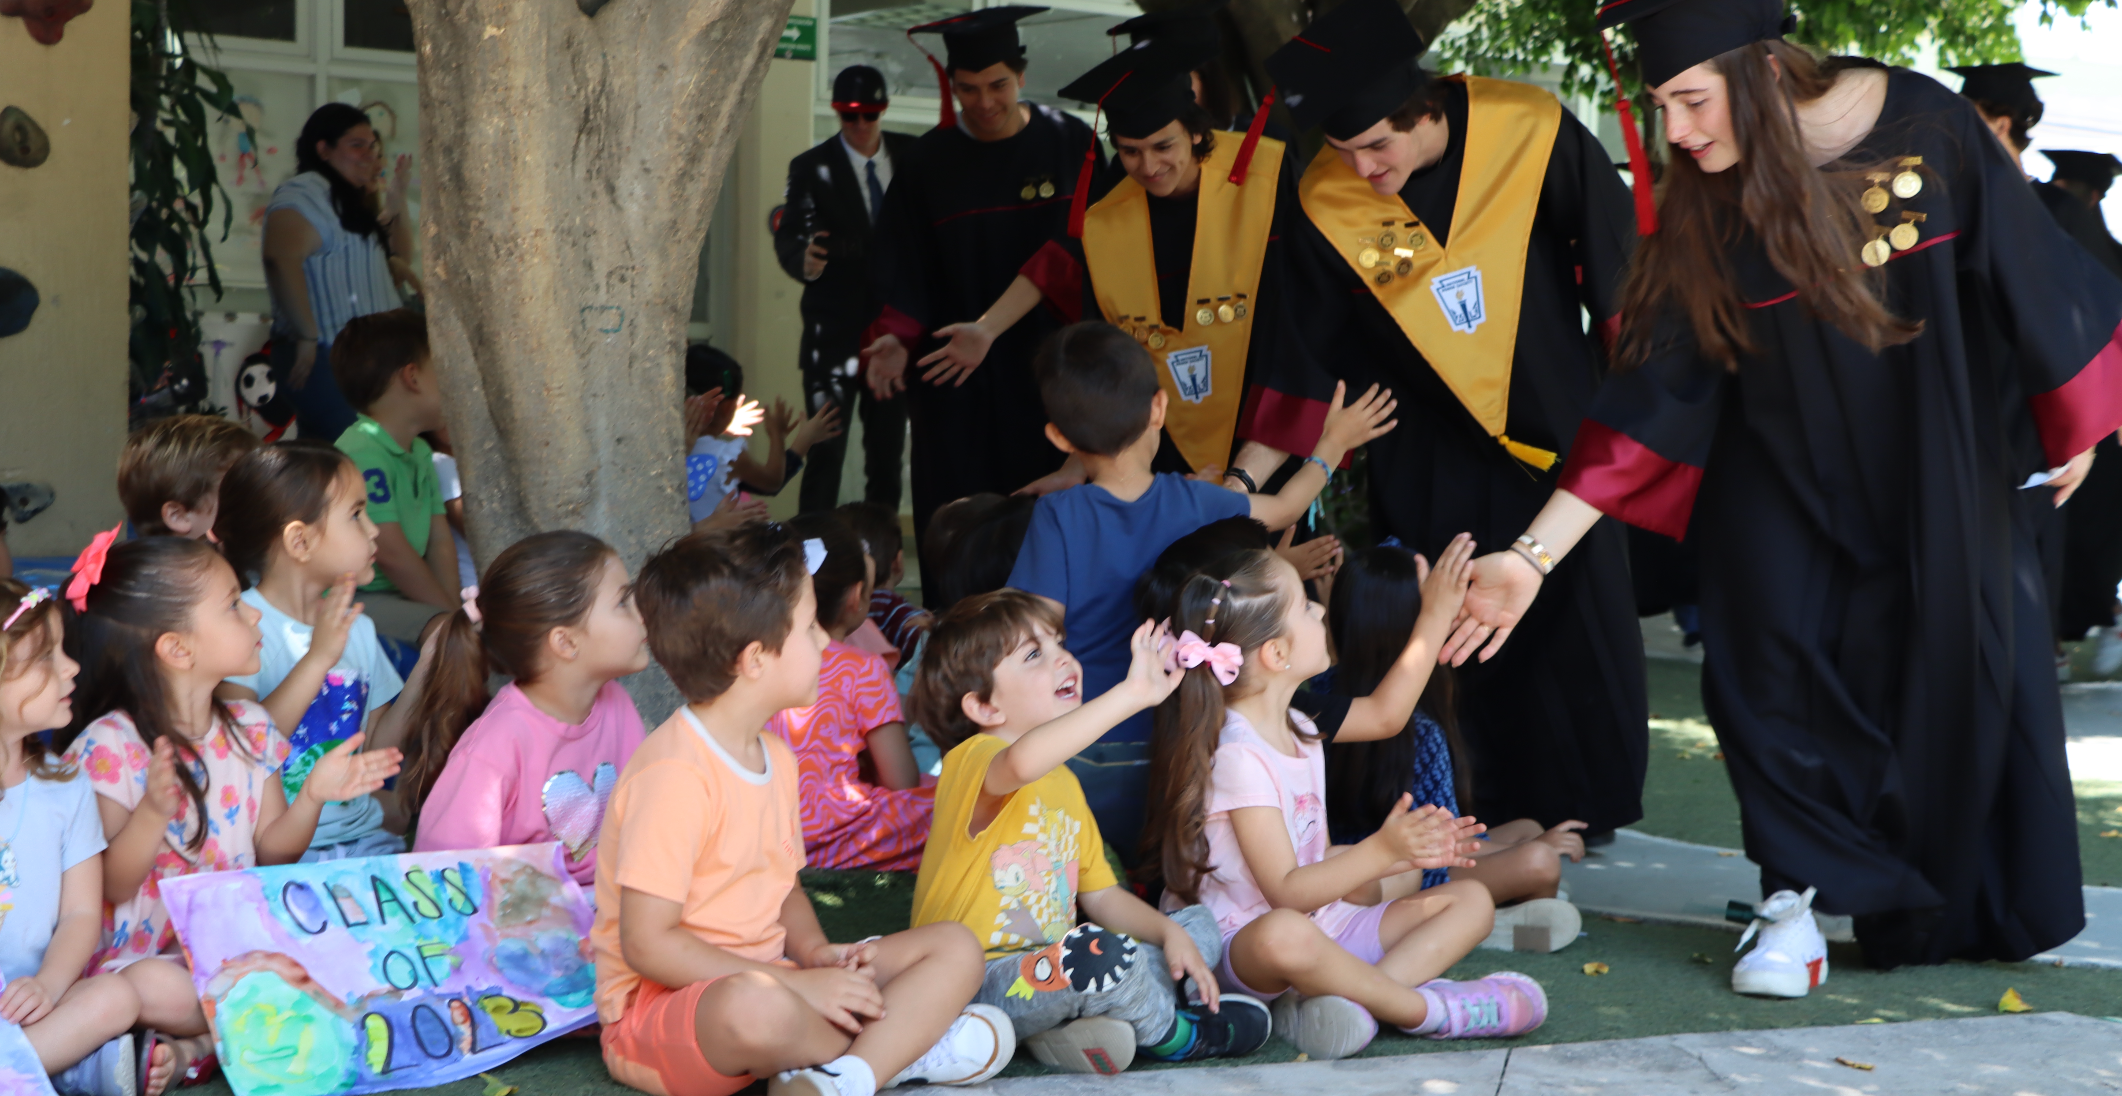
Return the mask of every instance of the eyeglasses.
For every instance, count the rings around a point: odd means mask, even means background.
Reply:
[[[840,119],[844,122],[852,122],[859,119],[864,122],[876,122],[881,116],[882,111],[851,111],[843,110],[838,112]]]

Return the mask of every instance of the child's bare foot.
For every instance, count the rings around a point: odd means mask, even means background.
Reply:
[[[158,1041],[151,1046],[146,1069],[142,1078],[142,1091],[145,1096],[158,1096],[169,1088],[172,1080],[176,1074],[176,1053],[170,1044]]]
[[[202,1035],[185,1038],[159,1036],[154,1051],[156,1057],[150,1059],[147,1081],[143,1088],[144,1096],[159,1096],[167,1090],[207,1079],[217,1064],[211,1035]]]

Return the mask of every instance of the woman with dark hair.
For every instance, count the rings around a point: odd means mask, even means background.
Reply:
[[[1479,560],[1452,656],[1493,655],[1601,512],[1699,545],[1705,698],[1740,803],[1746,850],[1763,871],[1762,940],[1733,973],[1739,991],[1800,997],[1825,977],[1825,948],[1805,906],[1851,916],[1867,963],[1880,968],[1958,958],[2020,960],[2072,938],[2084,925],[2074,809],[2033,518],[2083,481],[2094,442],[2122,425],[2122,287],[2055,227],[1971,105],[1925,76],[1859,59],[1820,60],[1786,41],[1781,0],[1624,0],[1605,9],[1601,25],[1632,22],[1644,75],[1676,151],[1623,291],[1619,362],[1578,431],[1557,490],[1517,543]]]
[[[405,205],[410,176],[410,156],[399,156],[385,196],[377,200],[382,173],[380,142],[367,115],[355,106],[334,102],[319,107],[307,120],[296,143],[298,173],[276,189],[269,204],[262,247],[265,271],[273,302],[273,372],[294,390],[301,435],[331,441],[355,420],[356,412],[337,388],[329,363],[329,346],[350,318],[402,307],[390,267],[390,256],[409,256],[413,239]]]

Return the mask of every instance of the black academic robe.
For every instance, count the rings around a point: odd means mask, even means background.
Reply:
[[[2057,637],[2067,642],[2083,638],[2091,628],[2113,626],[2116,586],[2122,579],[2122,449],[2111,435],[2099,442],[2092,471],[2057,517],[2064,528],[2060,539],[2058,575],[2053,576]],[[2064,187],[2037,181],[2031,187],[2061,229],[2112,273],[2122,278],[2122,249],[2109,232],[2100,211]]]
[[[954,126],[925,133],[888,191],[873,266],[884,311],[873,330],[896,333],[909,348],[907,394],[912,429],[911,486],[917,536],[938,506],[981,491],[1007,494],[1056,469],[1064,458],[1044,437],[1045,414],[1031,370],[1031,355],[1042,340],[1060,325],[1057,316],[1037,312],[997,337],[983,365],[961,386],[921,382],[917,359],[939,344],[931,333],[944,325],[977,319],[1016,277],[1021,266],[1049,240],[1066,234],[1070,201],[1086,153],[1096,139],[1084,122],[1050,108],[1031,104],[1029,123],[1017,135],[1001,141],[980,142]]]
[[[1297,157],[1292,149],[1282,159],[1272,222],[1254,303],[1245,370],[1247,397],[1240,409],[1232,455],[1249,438],[1287,451],[1297,450],[1297,466],[1315,443],[1323,418],[1324,398],[1312,402],[1319,412],[1307,419],[1261,412],[1263,393],[1290,390],[1330,398],[1331,381],[1323,395],[1304,386],[1316,383],[1289,341],[1300,336],[1289,314],[1284,240],[1290,227],[1305,217],[1298,201]],[[1190,306],[1188,294],[1197,225],[1198,198],[1147,198],[1152,248],[1163,325],[1182,329]],[[1104,318],[1080,241],[1064,235],[1043,248],[1022,271],[1067,322]],[[1154,470],[1192,474],[1194,470],[1166,435],[1155,458]],[[1124,177],[1115,164],[1100,188],[1107,192]],[[1262,489],[1276,489],[1288,476],[1279,471]],[[1242,134],[1224,133],[1217,140],[1242,140]]]
[[[2032,515],[2049,492],[2020,490],[2030,475],[2064,462],[2122,424],[2122,286],[2058,231],[1970,105],[1926,76],[1892,69],[1880,122],[1845,162],[1866,165],[1922,156],[1923,190],[1876,216],[1881,228],[1922,212],[1919,243],[1884,264],[1886,305],[1925,326],[1916,340],[1875,354],[1811,313],[1747,231],[1730,252],[1757,349],[1730,369],[1701,357],[1682,323],[1666,322],[1648,362],[1609,377],[1578,435],[1561,485],[1608,513],[1699,545],[1705,701],[1741,805],[1746,852],[1763,868],[1763,890],[1819,888],[1815,909],[1853,916],[1868,961],[1879,967],[1964,958],[2018,960],[2072,938],[2083,926],[2076,824]]]
[[[1547,827],[1574,818],[1601,832],[1639,820],[1647,751],[1645,672],[1623,528],[1601,521],[1554,574],[1509,643],[1488,663],[1470,662],[1459,671],[1459,721],[1472,757],[1473,801],[1462,808],[1492,824],[1529,816]],[[1352,396],[1374,382],[1390,387],[1399,401],[1397,429],[1367,446],[1374,530],[1434,559],[1455,534],[1470,531],[1483,551],[1501,551],[1525,529],[1555,486],[1555,476],[1517,460],[1483,430],[1309,218],[1298,216],[1290,249],[1291,314],[1301,317],[1308,359],[1326,379],[1344,378]],[[1585,331],[1584,309],[1601,330],[1611,331],[1620,279],[1635,236],[1631,198],[1596,138],[1565,110],[1550,155],[1528,244],[1522,307],[1510,379],[1506,434],[1550,452],[1566,452],[1604,369],[1599,336]],[[1451,137],[1443,160],[1408,179],[1400,195],[1442,244],[1449,240],[1463,160],[1468,107],[1463,85],[1452,84],[1445,106]],[[1316,381],[1309,390],[1268,393],[1261,414],[1288,420],[1309,414],[1312,439],[1324,414]],[[1308,453],[1312,440],[1279,447]]]

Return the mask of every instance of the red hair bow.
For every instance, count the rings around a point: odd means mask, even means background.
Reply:
[[[77,612],[85,612],[87,595],[91,589],[101,581],[108,552],[122,534],[123,522],[109,530],[96,535],[72,565],[72,576],[64,593]]]

